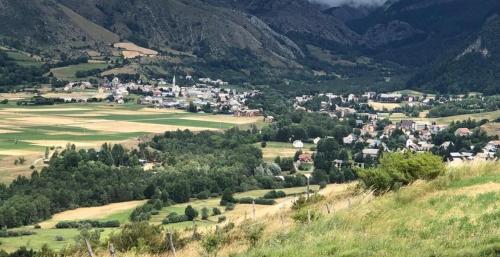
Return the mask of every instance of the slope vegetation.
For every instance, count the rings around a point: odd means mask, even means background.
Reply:
[[[247,250],[243,246],[229,245],[223,252],[238,251],[243,256],[264,256],[268,257],[283,256],[461,256],[498,256],[500,252],[500,164],[496,162],[477,162],[456,166],[449,166],[446,174],[430,182],[419,182],[395,192],[379,197],[374,197],[367,194],[361,194],[352,199],[352,204],[344,204],[348,196],[331,195],[324,200],[308,207],[318,217],[309,224],[295,224],[288,231],[279,222],[279,216],[268,219],[267,233],[260,242]],[[332,214],[327,214],[325,206],[326,202],[337,208]]]

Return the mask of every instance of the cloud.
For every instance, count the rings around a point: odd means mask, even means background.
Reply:
[[[357,6],[355,7],[362,6],[379,6],[384,4],[387,0],[313,0],[311,1],[316,2],[324,4],[335,7],[336,6],[346,5]]]

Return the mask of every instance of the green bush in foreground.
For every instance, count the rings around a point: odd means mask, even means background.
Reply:
[[[402,186],[407,185],[419,179],[429,180],[437,177],[445,172],[445,166],[440,157],[429,153],[418,153],[406,152],[404,153],[386,153],[380,160],[380,165],[375,168],[364,169],[358,170],[358,175],[365,188],[372,189],[379,194],[389,190],[397,189]]]

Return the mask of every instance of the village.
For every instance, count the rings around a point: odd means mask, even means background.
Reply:
[[[341,120],[349,118],[355,119],[354,129],[350,134],[342,139],[343,146],[351,147],[357,144],[366,146],[362,149],[362,157],[376,159],[384,152],[391,151],[434,152],[443,155],[450,162],[459,162],[477,160],[496,160],[500,147],[500,140],[490,140],[480,149],[474,149],[474,145],[467,149],[462,148],[458,151],[452,151],[455,142],[448,140],[435,140],[437,134],[449,128],[449,124],[439,124],[428,119],[405,117],[393,120],[387,119],[387,106],[398,104],[396,108],[392,107],[393,111],[399,109],[403,102],[408,106],[412,107],[429,108],[436,105],[463,100],[465,95],[451,95],[446,97],[405,95],[400,93],[385,93],[367,92],[362,95],[351,94],[347,95],[338,95],[331,93],[323,93],[316,95],[305,95],[294,97],[294,108],[298,111],[326,113],[329,117]],[[469,140],[481,133],[479,127],[475,130],[465,127],[459,127],[451,131],[457,140]],[[400,144],[396,146],[387,146],[390,139],[400,140]],[[344,160],[334,160],[337,165],[344,164]],[[293,145],[301,145],[298,141]],[[320,140],[315,138],[315,144]],[[359,167],[365,163],[358,163]],[[435,141],[444,141],[439,144]],[[375,108],[378,103],[379,109]]]
[[[185,110],[192,112],[209,113],[232,114],[237,117],[249,117],[262,116],[262,110],[249,109],[246,105],[246,100],[260,93],[258,90],[246,91],[237,90],[228,88],[228,83],[221,80],[222,79],[213,80],[209,78],[200,78],[196,83],[190,75],[182,79],[189,82],[190,86],[179,86],[176,81],[176,77],[174,76],[171,83],[167,83],[164,79],[154,79],[150,83],[134,82],[121,82],[119,78],[115,78],[110,81],[106,81],[97,88],[101,96],[101,100],[106,100],[114,102],[118,104],[122,104],[129,100],[129,94],[135,94],[141,96],[137,101],[138,104],[155,108],[171,108]],[[74,90],[84,90],[92,88],[92,84],[88,82],[73,82],[66,85],[63,90],[67,92]],[[77,99],[63,99],[67,102],[84,102],[89,101],[89,97]]]
[[[495,159],[500,148],[500,140],[491,140],[482,144],[478,150],[478,145],[459,148],[453,140],[435,140],[439,133],[449,129],[449,124],[436,122],[423,116],[429,113],[429,109],[449,103],[459,102],[466,98],[464,95],[453,95],[441,96],[422,94],[411,94],[399,92],[387,93],[379,93],[371,91],[360,95],[348,94],[321,93],[314,95],[305,95],[297,96],[290,100],[296,112],[322,113],[335,120],[353,120],[352,129],[341,141],[342,145],[352,151],[350,160],[334,160],[335,165],[339,167],[370,164],[379,158],[383,152],[399,151],[428,152],[438,153],[451,163],[478,159],[487,160]],[[71,82],[58,90],[64,93],[97,91],[97,95],[85,95],[76,97],[70,93],[57,102],[85,102],[106,101],[118,104],[123,104],[131,101],[149,108],[184,110],[193,113],[211,113],[231,115],[235,117],[262,117],[263,121],[271,125],[276,119],[263,109],[253,109],[248,107],[249,100],[260,94],[266,94],[257,90],[245,90],[230,88],[229,83],[219,79],[203,78],[195,79],[188,75],[181,78],[182,83],[178,83],[175,74],[170,83],[165,79],[153,79],[145,83],[141,81],[123,82],[117,77],[94,86],[91,82]],[[314,155],[303,151],[303,141],[290,138],[289,142],[293,148],[300,152],[295,159],[297,168],[302,163],[313,164]],[[453,128],[455,141],[461,139],[466,140],[477,136],[480,130],[466,127]],[[393,113],[408,113],[402,117],[387,119]],[[317,144],[322,139],[319,137],[305,142]]]

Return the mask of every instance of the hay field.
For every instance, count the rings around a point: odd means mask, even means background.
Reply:
[[[70,210],[55,214],[51,219],[38,224],[43,228],[47,229],[52,228],[60,221],[89,220],[99,220],[106,219],[114,215],[122,213],[128,211],[130,211],[146,202],[146,200],[142,200],[138,201],[133,201],[117,203],[114,203],[102,206],[94,207],[81,208]]]
[[[76,72],[79,71],[89,71],[95,69],[104,69],[108,68],[109,64],[105,63],[80,63],[82,64],[70,65],[68,66],[55,68],[51,69],[51,71],[54,75],[57,78],[63,80],[68,80],[72,81],[83,80],[87,78],[77,78],[76,76]]]
[[[138,139],[150,134],[171,131],[188,129],[193,131],[210,130],[221,130],[230,128],[234,126],[244,126],[257,120],[253,118],[238,118],[227,115],[212,115],[188,113],[181,110],[149,109],[135,104],[117,105],[112,105],[104,103],[88,104],[80,103],[56,105],[52,106],[17,106],[13,100],[6,105],[0,105],[0,156],[24,157],[28,159],[38,159],[43,157],[46,147],[58,149],[63,148],[68,144],[74,144],[79,148],[98,148],[105,143],[119,143],[131,147],[136,147]],[[14,159],[8,163],[4,163],[3,169],[0,169],[0,182],[9,182],[19,174],[31,174],[30,165],[24,167],[14,166]],[[12,97],[17,97],[13,94],[8,95]]]
[[[122,50],[122,53],[125,58],[133,58],[141,56],[154,56],[158,55],[158,52],[153,50],[141,47],[133,43],[116,43],[115,42],[114,47]]]
[[[399,103],[386,103],[371,101],[369,101],[368,104],[375,110],[380,111],[386,109],[389,111],[391,111],[399,107],[401,107],[401,104]]]
[[[255,146],[260,148],[262,150],[263,156],[264,159],[270,161],[274,160],[277,156],[284,157],[293,157],[298,150],[298,149],[294,148],[292,144],[293,143],[271,142],[267,142],[267,146],[264,148],[261,147],[260,143],[255,144]],[[311,152],[310,148],[316,146],[313,144],[306,144],[305,142],[303,150],[301,151],[306,152]]]

